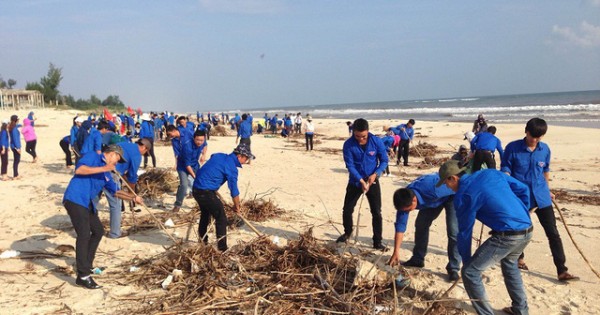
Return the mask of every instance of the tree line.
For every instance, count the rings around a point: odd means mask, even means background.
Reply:
[[[76,109],[88,110],[100,107],[107,107],[112,110],[121,110],[127,107],[120,99],[118,95],[109,95],[103,100],[92,94],[89,99],[76,98],[69,94],[67,95],[62,95],[58,89],[63,78],[62,73],[62,68],[56,67],[53,63],[49,63],[48,73],[37,82],[27,82],[25,88],[27,90],[33,90],[40,91],[44,96],[44,100],[51,104],[58,104],[60,103]],[[12,89],[17,83],[17,81],[13,79],[4,80],[0,74],[0,88],[5,89]]]

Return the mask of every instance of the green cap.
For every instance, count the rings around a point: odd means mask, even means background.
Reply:
[[[125,158],[124,159],[124,154],[123,150],[119,145],[115,144],[110,144],[112,145],[107,146],[104,151],[105,153],[114,152],[120,155],[120,159],[118,163],[125,163],[127,162]]]
[[[454,160],[450,160],[446,162],[440,167],[439,172],[440,179],[436,185],[436,187],[440,187],[445,181],[448,177],[459,174],[467,169],[466,167],[461,167],[460,162],[461,161]]]

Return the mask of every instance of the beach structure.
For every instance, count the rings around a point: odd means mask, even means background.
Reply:
[[[44,95],[40,92],[36,90],[8,89],[0,89],[0,109],[15,109],[15,110],[27,108],[41,108],[45,107],[44,102]]]

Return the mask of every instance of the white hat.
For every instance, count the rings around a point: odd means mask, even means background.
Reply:
[[[148,121],[152,120],[151,119],[150,115],[147,113],[143,113],[145,114],[142,114],[140,118],[143,120]]]
[[[1,123],[5,124],[9,124],[9,120],[7,119],[5,119],[1,121],[3,122]]]
[[[472,141],[475,136],[475,134],[471,131],[464,133],[464,140],[468,140],[469,142]]]
[[[85,121],[85,118],[82,116],[78,116],[77,118],[76,116],[75,122],[79,122],[81,123]]]

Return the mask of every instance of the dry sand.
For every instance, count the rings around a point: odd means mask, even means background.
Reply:
[[[257,160],[240,170],[239,185],[242,197],[247,199],[274,189],[268,197],[291,213],[290,218],[255,224],[261,232],[287,240],[314,225],[316,237],[329,241],[335,239],[341,229],[341,210],[348,176],[340,151],[344,139],[348,134],[343,120],[315,120],[316,132],[325,136],[314,138],[322,141],[311,153],[292,141],[256,135],[252,136],[252,147]],[[68,133],[75,111],[36,110],[39,162],[34,164],[30,156],[24,153],[20,167],[21,180],[0,182],[0,251],[11,249],[22,251],[53,251],[60,244],[74,245],[74,235],[69,218],[61,203],[63,193],[73,173],[65,168],[64,155],[57,142]],[[95,280],[106,286],[101,290],[89,291],[74,285],[74,277],[46,270],[58,267],[72,268],[75,253],[70,252],[66,258],[26,260],[18,259],[0,259],[0,283],[3,287],[0,302],[3,314],[53,313],[60,310],[86,314],[117,312],[128,294],[141,291],[136,287],[117,284],[102,278],[111,272],[111,268],[136,256],[145,257],[165,251],[163,246],[171,244],[169,238],[159,230],[148,230],[117,240],[102,238],[95,264],[109,268]],[[599,281],[576,251],[561,223],[559,227],[563,240],[570,272],[583,278],[579,282],[564,284],[557,281],[547,240],[538,221],[534,218],[535,234],[525,253],[530,270],[522,273],[531,314],[600,314],[600,298]],[[589,129],[551,126],[544,140],[552,149],[552,188],[562,188],[577,194],[597,195],[600,188],[600,129]],[[558,201],[566,210],[566,218],[576,240],[591,261],[600,269],[600,206],[569,203]],[[413,279],[413,285],[433,291],[442,291],[448,288],[445,272],[447,260],[445,252],[446,236],[444,218],[440,217],[432,225],[426,265],[420,279]],[[392,193],[421,174],[433,172],[438,168],[420,169],[414,166],[422,159],[412,158],[410,167],[403,169],[391,166],[394,177],[381,177],[384,224],[384,242],[393,245],[395,211],[392,204]],[[463,144],[462,133],[472,127],[470,123],[418,122],[415,130],[426,137],[414,139],[435,144],[445,152],[437,156],[450,156],[458,145]],[[498,265],[485,272],[485,285],[493,307],[499,310],[511,304]],[[504,145],[523,136],[524,124],[499,126],[498,135]],[[209,153],[232,151],[236,137],[213,137],[209,142]],[[155,148],[159,167],[170,167],[174,165],[171,147],[163,146]],[[402,260],[410,258],[413,241],[415,212],[411,217],[402,252]],[[246,240],[254,236],[246,227],[230,233],[230,245],[237,239]],[[359,241],[366,246],[371,246],[371,226],[366,223],[361,227]],[[371,130],[379,134],[383,126],[397,124],[401,121],[371,121]],[[452,298],[463,299],[467,297],[462,284],[451,292]],[[364,202],[361,222],[370,222],[369,206]],[[167,210],[173,206],[173,194],[165,197],[163,203]],[[196,202],[192,199],[185,199],[183,211],[189,211]],[[102,201],[100,217],[108,218],[106,202]],[[186,227],[171,230],[177,235],[184,236]],[[472,312],[469,304],[457,302],[457,306]],[[220,193],[229,200],[229,192],[225,184]],[[12,176],[12,153],[8,173]],[[25,117],[27,111],[19,111],[19,117]],[[338,224],[324,224],[330,218]],[[3,119],[13,113],[3,112]],[[480,231],[478,222],[474,231]],[[166,209],[155,208],[158,213]]]

